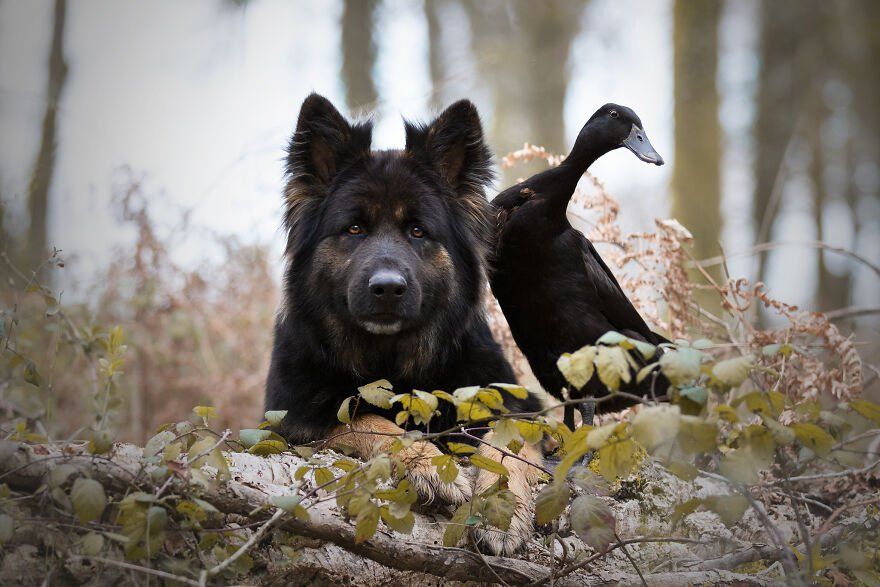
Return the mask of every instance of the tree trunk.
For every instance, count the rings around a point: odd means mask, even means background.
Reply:
[[[674,7],[674,79],[675,165],[672,181],[672,215],[691,231],[694,237],[693,253],[699,259],[718,255],[718,242],[722,229],[720,164],[721,158],[721,129],[718,117],[719,96],[716,84],[718,55],[718,28],[722,7],[721,0],[707,0],[696,2],[689,0],[676,0]],[[699,303],[708,310],[717,312],[720,308],[717,294],[696,295]],[[696,270],[691,277],[698,283],[705,283],[705,279]],[[714,268],[715,278],[720,278],[720,269]]]
[[[48,197],[56,159],[57,127],[57,114],[68,69],[63,53],[64,30],[66,13],[66,0],[55,0],[54,22],[49,60],[48,92],[46,98],[40,147],[30,183],[28,200],[29,218],[30,222],[25,245],[24,270],[35,270],[44,259],[49,246],[47,230],[49,207]]]
[[[581,18],[586,2],[547,0],[539,2],[520,0],[505,3],[462,0],[470,21],[472,48],[480,69],[491,89],[494,106],[491,138],[497,152],[502,154],[521,148],[524,139],[558,153],[567,152],[568,144],[566,140],[563,110],[570,75],[569,58],[572,43],[580,28]],[[542,162],[504,173],[504,186],[510,185],[519,176],[527,176],[546,167]]]
[[[342,79],[345,87],[347,104],[352,114],[357,115],[372,111],[376,105],[378,94],[373,78],[377,53],[377,49],[373,34],[375,23],[375,14],[379,0],[344,0],[341,28],[342,54],[343,61],[342,70]]]
[[[424,0],[424,9],[428,33],[428,61],[430,78],[432,86],[429,103],[431,108],[439,111],[443,105],[442,88],[445,76],[440,21],[438,13],[438,5],[441,0]]]

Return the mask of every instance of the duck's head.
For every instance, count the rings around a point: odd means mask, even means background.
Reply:
[[[664,164],[663,158],[655,150],[648,139],[640,119],[632,109],[617,104],[609,103],[603,106],[593,114],[588,123],[591,128],[591,135],[596,136],[611,149],[625,147],[634,153],[640,160],[660,166]]]

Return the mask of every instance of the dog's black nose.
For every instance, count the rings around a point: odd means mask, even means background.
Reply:
[[[404,276],[399,272],[391,270],[379,270],[369,278],[368,286],[371,295],[380,300],[386,301],[390,301],[403,296],[407,289],[407,282]]]

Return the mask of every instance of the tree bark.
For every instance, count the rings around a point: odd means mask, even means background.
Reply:
[[[57,115],[68,70],[63,53],[64,33],[66,14],[66,0],[56,0],[54,8],[54,21],[48,66],[48,90],[45,100],[45,109],[43,118],[41,140],[38,155],[29,186],[28,206],[29,214],[29,228],[25,244],[24,265],[25,270],[34,270],[39,266],[47,252],[49,243],[47,231],[49,208],[49,191],[56,161],[57,133]]]
[[[674,170],[672,180],[672,216],[681,222],[694,236],[693,252],[699,260],[718,254],[718,242],[722,230],[720,165],[721,159],[721,129],[718,115],[719,97],[716,84],[718,56],[718,30],[722,7],[721,0],[707,0],[696,2],[689,0],[676,0],[674,7],[674,96],[675,142]],[[697,298],[701,306],[716,313],[721,309],[718,296],[708,292],[697,292]],[[698,283],[706,283],[705,278],[696,270],[690,276]],[[716,280],[720,275],[720,268],[713,268],[710,272]]]
[[[376,62],[377,50],[374,38],[375,16],[378,0],[344,0],[341,28],[342,64],[342,79],[345,87],[347,104],[352,114],[357,115],[373,111],[376,105],[378,95],[373,76]]]
[[[265,584],[309,584],[313,581],[366,585],[381,583],[436,584],[437,578],[465,583],[552,584],[561,586],[592,585],[640,585],[640,579],[619,550],[551,581],[550,566],[529,560],[482,555],[466,549],[441,547],[446,518],[432,513],[415,513],[415,527],[409,537],[395,533],[382,526],[372,538],[358,545],[354,539],[355,527],[322,493],[309,509],[309,521],[283,515],[273,527],[316,542],[303,542],[297,558],[282,566],[262,568],[246,578]],[[154,493],[157,487],[150,479],[156,466],[146,463],[140,447],[117,443],[107,456],[91,456],[84,445],[30,445],[0,440],[0,480],[15,492],[31,492],[45,486],[54,470],[63,465],[72,477],[87,476],[101,483],[113,503],[118,503],[124,495],[135,489]],[[225,452],[232,480],[212,483],[197,495],[234,520],[264,524],[273,508],[271,496],[288,494],[295,484],[294,472],[307,461],[290,453],[265,458],[243,453]],[[773,582],[760,576],[733,573],[720,567],[699,567],[699,561],[725,553],[728,545],[721,543],[716,547],[704,545],[694,554],[691,545],[683,543],[677,553],[689,555],[679,562],[697,565],[678,572],[648,573],[646,568],[641,569],[649,584],[682,585],[701,583],[735,582],[742,585],[764,585]],[[82,566],[89,557],[81,556],[64,561],[65,571],[86,584],[95,573],[95,565],[107,563],[109,569],[151,571],[134,561],[130,563],[104,558]],[[619,524],[635,527],[654,522],[646,510],[620,503]],[[43,533],[32,520],[26,531],[19,527],[15,538],[21,545]],[[567,537],[567,552],[585,559],[588,555],[575,537]],[[645,468],[644,475],[668,487],[658,467]],[[47,498],[48,525],[58,514],[57,507]],[[527,556],[537,560],[550,561],[547,556],[531,550]],[[262,533],[263,540],[255,540],[251,550],[259,549],[271,534]],[[645,560],[638,544],[629,544],[637,559]],[[664,552],[669,559],[671,551],[654,551],[646,560],[654,560]],[[214,470],[207,466],[201,470],[213,476]],[[196,583],[195,579],[181,576],[183,582]],[[327,464],[338,457],[326,454]],[[70,522],[69,516],[62,513],[61,521]],[[658,514],[668,518],[668,511],[658,510]],[[181,479],[189,479],[185,471],[180,471]]]
[[[567,152],[564,116],[564,105],[570,74],[569,57],[573,40],[581,29],[581,20],[586,2],[559,0],[496,2],[481,2],[477,0],[462,0],[470,21],[472,50],[491,91],[494,109],[490,133],[497,152],[505,153],[521,148],[523,137],[556,153]],[[519,176],[527,176],[547,167],[540,162],[504,172],[504,185],[510,185]]]

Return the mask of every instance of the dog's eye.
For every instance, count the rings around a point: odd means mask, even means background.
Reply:
[[[347,230],[348,234],[353,235],[361,235],[365,232],[363,228],[359,225],[354,225],[348,226]]]
[[[422,238],[426,235],[424,231],[421,227],[415,226],[410,229],[410,233],[412,237],[417,238]]]
[[[613,118],[617,118],[619,117],[619,113],[615,110],[611,110],[610,112],[610,116]]]

